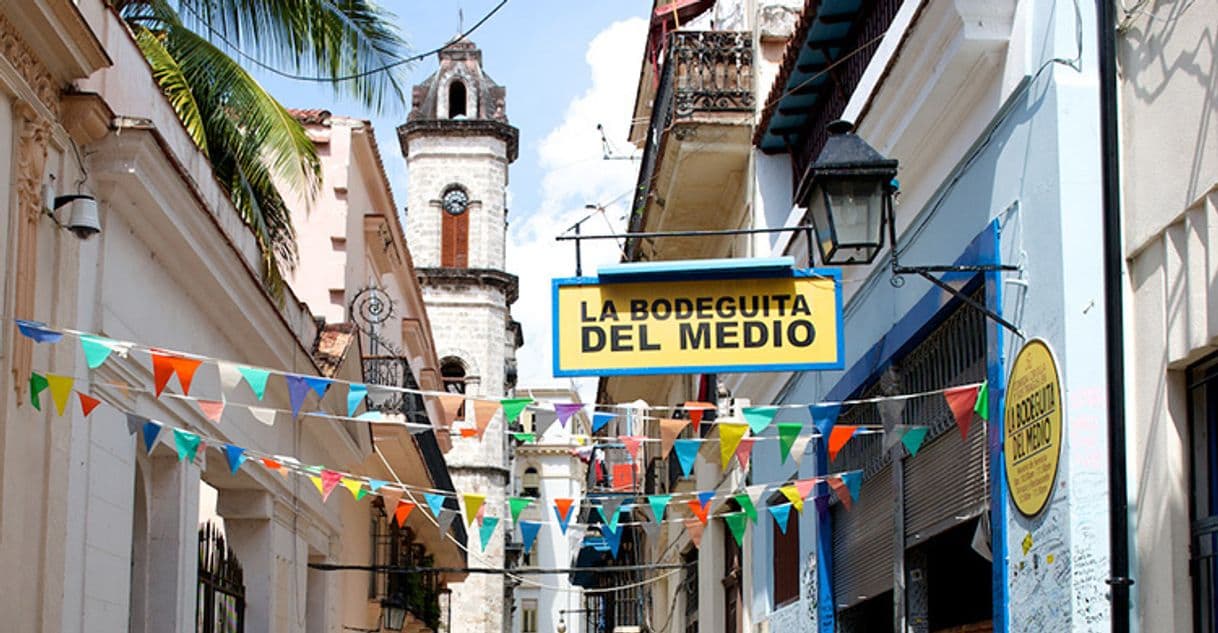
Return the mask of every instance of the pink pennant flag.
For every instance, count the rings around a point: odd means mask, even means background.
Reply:
[[[319,474],[322,482],[321,491],[324,503],[330,494],[341,481],[343,477],[341,473],[325,469]]]
[[[642,441],[646,438],[643,436],[620,436],[619,438],[623,443],[633,459],[637,462],[639,458],[639,452]]]
[[[944,392],[945,399],[952,412],[962,437],[966,439],[971,423],[978,396],[979,386],[973,385],[949,389]]]
[[[753,446],[757,438],[749,437],[740,440],[740,443],[737,447],[735,455],[743,471],[747,470]]]
[[[696,548],[700,546],[704,528],[704,524],[697,519],[694,518],[684,519],[684,524],[689,535]]]
[[[442,413],[444,427],[450,427],[458,415],[464,402],[464,395],[440,395],[436,397],[440,404]]]
[[[803,479],[795,481],[794,484],[798,492],[801,499],[806,499],[811,493],[819,478],[813,477],[814,478]]]
[[[197,402],[200,409],[207,419],[215,423],[219,423],[226,403],[223,399],[219,401],[201,400]]]

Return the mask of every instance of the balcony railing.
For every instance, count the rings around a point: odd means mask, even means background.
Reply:
[[[419,388],[406,358],[395,356],[367,356],[363,357],[364,379],[368,385],[380,385],[419,390]],[[407,423],[430,424],[422,396],[416,393],[391,392],[387,393],[374,393],[371,389],[365,403],[368,409],[393,413],[399,413],[405,416]]]
[[[752,37],[749,32],[723,31],[680,31],[670,34],[654,96],[644,152],[641,161],[638,184],[633,202],[630,230],[634,232],[641,230],[644,211],[665,135],[673,122],[705,114],[740,112],[752,112],[754,108],[753,55]],[[627,259],[633,259],[637,248],[635,239],[627,244]]]

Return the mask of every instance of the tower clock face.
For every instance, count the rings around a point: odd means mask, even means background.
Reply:
[[[466,211],[468,203],[468,196],[463,190],[454,188],[446,192],[443,197],[442,202],[443,207],[446,212],[452,215],[460,215]]]

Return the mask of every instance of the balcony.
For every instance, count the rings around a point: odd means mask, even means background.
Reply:
[[[755,109],[752,33],[724,31],[678,31],[670,34],[654,65],[644,61],[630,137],[644,148],[630,222],[630,231],[686,230],[739,227],[745,220],[743,195]],[[627,245],[627,261],[718,256],[726,249],[727,241],[668,238],[658,241],[631,239]]]
[[[369,385],[381,385],[419,390],[419,388],[406,358],[388,355],[371,355],[363,357],[364,380]],[[430,424],[422,396],[416,393],[386,392],[376,393],[371,389],[365,403],[368,409],[403,415],[407,423]]]

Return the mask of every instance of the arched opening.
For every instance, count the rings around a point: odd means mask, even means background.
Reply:
[[[540,476],[536,467],[529,467],[524,472],[521,481],[521,491],[523,496],[536,498],[540,496]]]
[[[445,390],[451,393],[465,393],[466,389],[466,372],[464,364],[460,359],[449,357],[443,360],[441,366],[441,375]]]
[[[455,80],[449,85],[448,100],[448,108],[449,118],[455,119],[459,117],[467,117],[467,112],[466,106],[467,100],[467,91],[464,83],[459,80]]]

